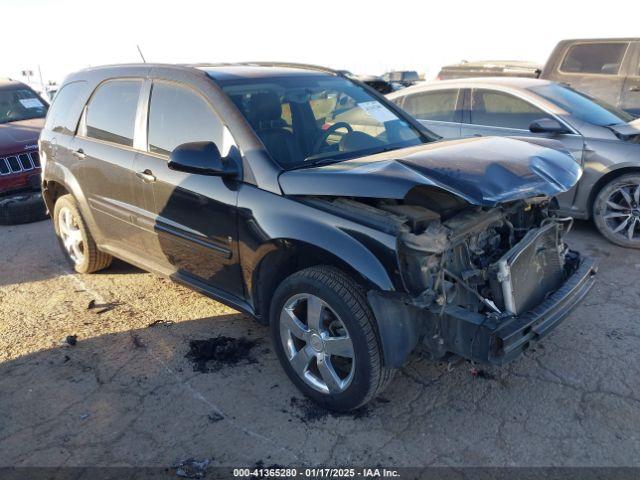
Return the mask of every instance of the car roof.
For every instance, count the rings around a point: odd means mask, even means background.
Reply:
[[[566,39],[561,41],[560,43],[579,42],[583,42],[587,43],[594,42],[627,42],[640,41],[640,37],[623,37],[617,38],[580,38]]]
[[[233,80],[301,76],[315,76],[324,74],[339,75],[339,72],[321,67],[317,67],[309,65],[256,63],[240,63],[238,64],[204,64],[189,65],[206,72],[209,76],[218,81],[226,81]]]
[[[104,72],[126,75],[130,74],[134,69],[145,68],[165,68],[202,71],[215,80],[228,80],[258,78],[266,78],[311,75],[341,75],[340,73],[326,67],[304,64],[277,62],[240,62],[236,63],[202,63],[180,64],[146,63],[137,63],[119,64],[90,67],[82,70],[77,73]]]
[[[10,88],[22,86],[20,87],[25,87],[27,86],[23,83],[19,81],[8,78],[0,78],[0,88]]]
[[[476,61],[465,61],[455,64],[447,65],[441,68],[466,67],[477,67],[481,68],[500,67],[511,67],[534,68],[539,68],[542,66],[538,63],[529,61],[509,60],[480,60]]]
[[[546,85],[554,83],[553,81],[532,78],[520,77],[479,77],[475,78],[465,78],[446,80],[439,80],[427,82],[423,82],[408,88],[393,93],[388,96],[394,98],[421,91],[444,88],[461,88],[490,87],[520,89],[527,89],[532,87]]]

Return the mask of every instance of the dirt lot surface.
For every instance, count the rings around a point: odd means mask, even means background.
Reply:
[[[599,281],[591,294],[555,332],[521,358],[503,369],[482,370],[474,376],[469,362],[451,368],[416,358],[401,370],[384,396],[356,414],[334,416],[311,405],[297,392],[282,371],[267,338],[267,329],[238,313],[185,288],[120,262],[98,275],[72,274],[58,249],[49,221],[0,229],[0,466],[168,466],[187,458],[211,459],[211,465],[244,466],[279,464],[422,466],[426,465],[575,466],[640,465],[640,291],[637,280],[640,273],[640,253],[608,244],[585,222],[571,234],[574,246],[601,259]],[[203,344],[190,342],[221,336],[246,339],[237,351],[228,352],[219,360],[205,362],[196,358]],[[74,347],[65,340],[76,334]]]

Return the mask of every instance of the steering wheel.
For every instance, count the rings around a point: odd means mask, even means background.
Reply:
[[[313,155],[318,153],[329,136],[339,129],[343,128],[347,130],[349,134],[353,132],[353,128],[348,123],[344,122],[337,122],[326,129],[316,142],[313,149]]]

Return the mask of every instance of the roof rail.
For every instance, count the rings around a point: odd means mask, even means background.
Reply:
[[[198,67],[202,67],[209,66],[213,67],[218,66],[252,66],[275,67],[280,67],[287,68],[285,67],[313,70],[329,73],[339,76],[344,76],[342,73],[330,68],[311,64],[298,63],[292,62],[254,61],[247,61],[243,62],[204,63],[190,64],[187,66]]]

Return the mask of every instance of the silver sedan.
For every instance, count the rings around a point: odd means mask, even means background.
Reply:
[[[422,122],[427,128],[446,138],[482,136],[531,136],[561,141],[564,146],[584,168],[583,178],[573,189],[557,197],[559,213],[582,219],[592,218],[600,231],[607,239],[621,246],[640,248],[640,120],[599,100],[590,97],[561,84],[543,80],[523,78],[474,78],[424,83],[387,95],[390,99]]]

